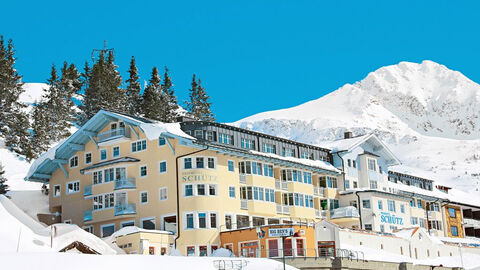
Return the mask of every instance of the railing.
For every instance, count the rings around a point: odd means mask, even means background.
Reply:
[[[328,210],[322,210],[320,212],[322,220],[323,219],[328,219]]]
[[[110,130],[100,133],[97,135],[98,141],[99,143],[104,142],[110,140],[117,139],[115,138],[125,137],[130,138],[130,129],[126,128],[122,127],[124,128],[119,128]]]
[[[464,218],[463,221],[464,219],[464,224],[466,225],[470,225],[476,227],[480,227],[480,220],[477,220],[469,218]]]
[[[280,180],[276,179],[275,182],[275,188],[277,189],[281,189],[281,185]]]
[[[284,256],[290,259],[294,258],[345,258],[351,260],[364,261],[364,253],[360,251],[356,251],[344,249],[334,248],[334,246],[326,246],[319,248],[293,248],[285,249],[277,248],[265,249],[261,249],[257,247],[248,247],[242,248],[238,251],[232,253],[232,256],[239,257],[254,257],[281,258]],[[225,268],[228,269],[237,269],[235,268]],[[217,269],[223,269],[222,267]]]
[[[345,218],[359,218],[360,216],[358,210],[358,209],[353,206],[346,206],[348,207],[343,207],[335,209],[332,209],[330,212],[330,219]]]
[[[118,205],[115,205],[114,210],[114,212],[115,216],[132,214],[136,214],[136,204],[122,204]]]
[[[324,197],[325,195],[325,189],[322,187],[315,187],[314,185],[313,190],[314,188],[314,194],[315,196],[319,196]]]
[[[88,210],[84,211],[84,221],[91,221],[92,219],[92,210]]]
[[[87,196],[92,195],[92,185],[87,185],[89,186],[85,186],[84,189],[84,196]]]
[[[281,189],[284,190],[288,190],[288,182],[284,181],[281,181]]]
[[[321,217],[320,212],[318,209],[315,209],[315,216],[316,218],[320,218]]]
[[[239,177],[239,182],[242,184],[246,184],[246,175],[244,174],[240,174]]]
[[[115,190],[122,189],[132,189],[136,188],[136,179],[134,178],[126,178],[122,179],[118,179],[114,180],[114,188]]]
[[[246,210],[248,210],[248,201],[246,200],[241,200],[241,209]]]
[[[248,261],[244,260],[231,260],[225,259],[223,260],[214,260],[213,263],[214,267],[219,270],[241,270],[245,268],[243,267],[246,267],[248,263]]]
[[[282,214],[288,214],[290,213],[290,209],[288,205],[284,205],[278,204],[276,205],[277,213]]]

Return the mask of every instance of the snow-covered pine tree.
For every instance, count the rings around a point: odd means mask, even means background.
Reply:
[[[84,114],[84,120],[87,120],[97,113],[100,109],[104,109],[118,111],[125,111],[126,105],[124,90],[120,88],[122,80],[114,62],[114,57],[113,52],[110,51],[106,60],[104,52],[100,52],[99,58],[92,68],[87,70],[84,75],[87,79],[87,85],[85,89],[84,100],[81,108]]]
[[[177,111],[179,107],[178,103],[173,86],[173,84],[169,74],[169,71],[167,67],[165,67],[163,83],[162,82],[161,88],[166,100],[166,102],[163,115],[162,117],[162,121],[167,122],[175,122],[178,115]]]
[[[145,89],[142,98],[142,111],[144,116],[151,119],[157,120],[161,120],[161,87],[160,83],[161,81],[158,70],[155,66],[152,70],[151,77],[149,83]]]
[[[46,115],[44,119],[46,119],[49,121],[43,122],[47,125],[48,139],[52,141],[57,141],[61,139],[62,127],[64,115],[64,101],[62,97],[62,92],[60,88],[60,82],[55,65],[52,65],[51,70],[50,76],[47,80],[48,88],[44,89],[45,93],[42,97],[42,102],[38,105],[42,107],[43,111]]]
[[[0,194],[5,195],[8,191],[9,186],[6,183],[7,180],[4,174],[5,174],[5,171],[3,166],[0,162]]]
[[[28,129],[29,125],[28,118],[22,109],[27,106],[19,101],[19,96],[24,92],[21,81],[22,76],[20,76],[15,68],[15,64],[16,60],[13,42],[10,38],[5,48],[3,36],[0,36],[0,137],[5,138],[5,145],[10,149],[20,154],[26,154],[30,152],[29,137]]]
[[[141,86],[139,81],[138,70],[136,66],[135,59],[133,55],[130,62],[130,67],[128,71],[129,73],[129,78],[125,82],[127,83],[126,92],[126,97],[127,101],[126,102],[127,106],[126,110],[129,114],[136,115],[140,115],[141,111]]]
[[[192,80],[190,92],[189,97],[190,100],[186,102],[187,107],[187,111],[195,118],[199,120],[208,121],[215,121],[215,117],[210,108],[212,104],[208,101],[210,97],[206,93],[205,89],[201,86],[201,80],[199,79],[197,84],[195,73]]]
[[[49,117],[49,113],[47,112],[45,103],[37,103],[33,109],[31,119],[32,117],[33,121],[32,127],[33,131],[31,142],[33,155],[33,158],[37,158],[40,154],[48,150],[50,144],[50,140],[49,129],[48,131],[50,121]]]
[[[62,139],[67,137],[71,135],[69,130],[72,126],[76,118],[75,103],[74,105],[73,96],[82,88],[81,75],[74,64],[67,65],[69,64],[65,61],[61,71],[62,74],[58,84],[59,90],[59,100],[57,112],[57,118],[56,118],[58,134],[58,139]]]

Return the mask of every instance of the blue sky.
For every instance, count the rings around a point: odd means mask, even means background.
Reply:
[[[59,66],[66,60],[82,67],[84,62],[90,59],[92,49],[101,48],[104,38],[115,51],[120,73],[126,78],[130,56],[135,55],[142,79],[148,80],[152,66],[170,67],[179,101],[185,100],[192,74],[196,73],[201,78],[213,104],[213,109],[218,121],[229,122],[260,112],[294,106],[322,96],[348,83],[360,80],[379,67],[405,61],[419,62],[425,59],[433,60],[463,73],[475,81],[480,82],[479,29],[478,13],[480,2],[456,1],[292,1],[278,0],[234,1],[228,0],[214,1],[3,1],[0,19],[0,34],[13,39],[16,45],[18,61],[17,67],[26,82],[46,82],[52,62]]]

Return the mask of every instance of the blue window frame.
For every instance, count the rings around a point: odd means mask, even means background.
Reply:
[[[161,163],[160,161],[159,170],[160,168],[160,173],[165,173],[167,170],[167,163],[166,161],[162,161]]]
[[[458,236],[458,228],[455,226],[451,226],[451,230],[449,231],[451,231],[451,235],[454,236]]]
[[[194,225],[193,214],[188,214],[186,215],[187,223],[187,229],[193,229],[194,227]]]
[[[119,146],[115,146],[114,148],[113,146],[113,157],[118,157],[120,155],[120,151]]]
[[[234,162],[230,160],[228,162],[228,169],[230,172],[234,172]]]
[[[184,169],[191,169],[192,167],[192,159],[190,158],[185,158],[184,161]]]
[[[163,137],[159,137],[158,143],[160,147],[161,146],[162,146],[166,144],[166,139]]]
[[[102,149],[100,152],[100,159],[102,160],[106,160],[107,158],[107,151],[106,149]]]
[[[236,194],[235,196],[235,187],[229,187],[229,197],[231,198],[235,198]]]
[[[132,152],[137,152],[141,151],[146,150],[146,140],[140,140],[142,141],[132,142],[131,147],[132,145]]]
[[[193,196],[193,185],[189,184],[190,185],[186,185],[185,188],[185,196]]]
[[[455,209],[453,208],[448,208],[448,212],[450,217],[455,218],[456,216]]]
[[[383,201],[379,200],[378,203],[378,208],[379,210],[383,210]]]

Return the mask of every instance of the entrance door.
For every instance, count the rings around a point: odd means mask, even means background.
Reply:
[[[257,257],[259,251],[258,248],[258,242],[257,241],[253,242],[241,243],[241,255],[244,257]]]
[[[284,256],[293,256],[292,243],[292,239],[290,238],[288,239],[284,239],[283,244],[283,248]]]
[[[278,247],[278,239],[269,239],[268,242],[268,257],[277,257],[279,256]]]

